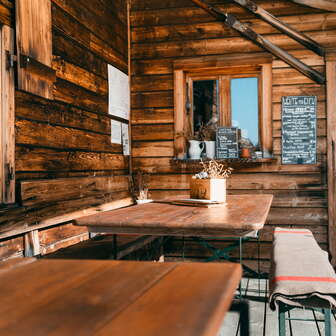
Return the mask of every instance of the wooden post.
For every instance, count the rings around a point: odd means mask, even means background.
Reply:
[[[327,50],[326,55],[327,95],[327,144],[328,166],[328,224],[329,222],[328,232],[329,251],[331,255],[332,259],[331,261],[334,267],[336,264],[336,194],[335,196],[336,188],[336,183],[335,179],[336,169],[336,48],[331,50]]]
[[[1,32],[1,81],[1,104],[0,108],[1,112],[1,129],[0,133],[1,139],[0,143],[1,147],[1,155],[0,159],[1,169],[1,182],[2,184],[0,188],[1,191],[0,202],[7,204],[15,202],[15,130],[14,126],[15,110],[15,103],[14,70],[10,60],[14,52],[14,31],[8,26],[3,26]]]
[[[33,230],[35,231],[28,232],[24,237],[24,256],[27,257],[32,257],[40,254],[41,253],[40,248],[40,244],[39,239],[38,230]]]
[[[175,157],[182,159],[184,158],[186,151],[186,141],[184,136],[186,124],[185,121],[185,104],[186,100],[185,75],[183,70],[174,70],[174,107],[175,109],[174,114],[175,136]]]

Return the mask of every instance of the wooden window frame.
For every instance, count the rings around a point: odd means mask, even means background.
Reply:
[[[236,77],[249,75],[254,76],[258,75],[259,81],[259,90],[260,94],[259,101],[259,135],[261,150],[270,154],[273,152],[272,129],[272,59],[271,55],[263,53],[243,55],[228,55],[217,57],[212,56],[176,61],[174,64],[174,124],[175,128],[174,139],[175,158],[184,159],[187,151],[187,146],[184,135],[190,124],[190,117],[186,108],[187,96],[192,99],[190,78],[209,78],[216,76]],[[222,124],[229,124],[229,120],[225,120]],[[227,95],[221,97],[221,104]],[[226,108],[230,111],[230,105]],[[229,99],[225,100],[229,103]]]
[[[13,55],[14,49],[14,30],[8,26],[4,25],[0,27],[0,85],[1,89],[0,100],[0,182],[0,204],[10,204],[15,202],[15,119],[15,103],[14,98],[15,94],[14,73],[13,64],[11,64],[11,55]]]

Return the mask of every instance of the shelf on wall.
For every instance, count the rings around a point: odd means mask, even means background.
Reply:
[[[244,158],[224,159],[214,159],[218,162],[225,163],[235,163],[242,164],[246,163],[251,164],[255,163],[256,164],[268,163],[272,163],[277,161],[277,159],[272,157],[273,158]],[[202,161],[209,161],[212,160],[207,158],[200,160],[202,159],[188,159],[190,158],[184,159],[175,158],[171,160],[175,163],[176,163],[197,164]]]

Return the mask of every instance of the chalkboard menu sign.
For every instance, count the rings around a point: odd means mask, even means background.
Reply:
[[[221,127],[217,129],[216,136],[216,155],[217,159],[237,158],[239,157],[238,140],[238,128],[234,127]]]
[[[316,118],[317,96],[287,96],[282,98],[282,164],[316,164],[316,145],[317,141],[316,136]]]

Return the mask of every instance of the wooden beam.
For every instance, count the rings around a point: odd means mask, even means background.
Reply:
[[[332,259],[331,261],[334,267],[336,264],[336,194],[336,176],[335,178],[336,170],[336,116],[335,112],[336,104],[336,50],[331,50],[326,52],[326,63],[327,85],[327,135],[328,157],[328,234],[329,251],[331,255]]]
[[[232,0],[236,3],[247,9],[253,13],[257,15],[262,19],[270,24],[290,37],[306,47],[321,56],[324,56],[325,52],[324,48],[308,36],[298,31],[280,20],[262,8],[257,4],[253,1],[249,0]]]
[[[225,14],[221,12],[217,9],[207,4],[201,0],[190,0],[194,3],[205,10],[214,17],[218,20],[222,21],[228,26],[238,31],[241,35],[250,40],[254,43],[271,53],[296,69],[300,72],[314,81],[319,84],[325,84],[325,79],[324,75],[310,67],[274,44],[250,28],[246,25],[242,23],[234,16],[230,14]]]
[[[304,5],[315,8],[330,11],[335,11],[336,13],[336,1],[334,0],[293,0],[291,1],[299,4]]]

